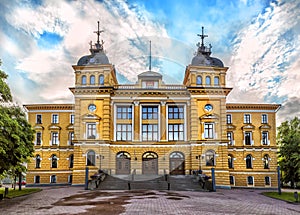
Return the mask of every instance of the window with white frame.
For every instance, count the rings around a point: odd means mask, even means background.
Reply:
[[[96,123],[88,123],[86,124],[87,128],[87,139],[96,139]]]
[[[50,178],[50,183],[56,183],[57,182],[57,178],[56,175],[51,175]]]
[[[214,137],[214,124],[212,123],[204,123],[204,138],[209,139],[213,139]]]
[[[157,141],[158,139],[158,124],[142,124],[142,140],[145,141]]]
[[[36,124],[42,124],[42,115],[41,114],[37,114],[36,117]]]
[[[36,132],[36,145],[41,145],[42,143],[42,133],[40,132]]]
[[[271,178],[269,176],[265,176],[265,184],[266,186],[270,186],[271,184]]]
[[[54,145],[58,145],[59,143],[59,137],[58,132],[51,132],[51,144]]]
[[[184,125],[182,124],[169,124],[168,127],[168,140],[171,141],[184,140]]]
[[[262,116],[261,120],[262,118],[262,124],[267,124],[268,122],[268,115],[266,114],[262,114],[261,118]]]
[[[51,157],[51,168],[57,168],[58,164],[58,159],[56,155],[54,153]]]
[[[117,124],[116,127],[116,140],[119,141],[131,141],[132,139],[132,124]]]
[[[228,167],[232,169],[233,167],[234,169],[234,159],[233,155],[229,154],[228,157]]]
[[[228,124],[232,124],[232,115],[231,114],[227,114],[226,117],[226,123]]]
[[[251,122],[251,115],[249,114],[244,114],[244,123],[246,124],[250,124]]]
[[[88,166],[95,166],[95,152],[93,150],[89,150],[91,151],[88,151],[87,155],[86,164]]]
[[[233,132],[229,131],[231,132],[227,132],[227,138],[229,141],[228,145],[229,143],[229,145],[233,145]]]
[[[234,185],[235,183],[234,176],[230,175],[229,177],[230,181],[230,185]]]
[[[99,85],[104,85],[104,75],[100,75],[99,78]]]
[[[41,159],[40,155],[36,155],[35,160],[35,165],[36,163],[35,168],[40,168],[41,166]]]
[[[117,106],[117,119],[132,119],[132,106]]]
[[[248,169],[252,169],[252,162],[253,160],[252,155],[248,154],[246,157],[246,168]]]
[[[269,169],[270,168],[269,164],[270,158],[268,154],[265,154],[263,158],[264,169]]]
[[[207,150],[205,154],[206,166],[215,166],[215,152],[212,150]]]
[[[184,117],[184,107],[182,106],[172,106],[174,105],[170,106],[172,105],[168,106],[168,119],[183,119]]]
[[[75,120],[75,116],[76,115],[72,114],[70,116],[70,124],[74,124]]]
[[[254,180],[253,176],[248,176],[247,179],[247,184],[250,185],[254,185]]]
[[[252,145],[252,132],[251,131],[247,131],[245,132],[244,133],[244,144],[247,145]]]
[[[262,134],[262,145],[269,145],[268,135],[268,131],[263,131]]]
[[[52,114],[52,123],[55,124],[59,123],[58,114]]]
[[[34,177],[34,183],[39,184],[40,182],[40,177],[41,176],[37,175],[35,176]]]
[[[142,119],[158,119],[158,106],[142,106]]]

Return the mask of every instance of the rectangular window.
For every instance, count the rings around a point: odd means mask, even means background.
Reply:
[[[56,175],[51,175],[50,179],[50,183],[56,183]]]
[[[214,137],[214,124],[212,123],[204,123],[204,138],[209,139],[215,138]]]
[[[168,139],[169,141],[184,140],[184,128],[183,124],[169,124],[168,127]]]
[[[143,106],[142,109],[142,119],[158,119],[158,106]]]
[[[226,117],[226,123],[228,124],[232,124],[232,115],[231,114],[227,114]]]
[[[244,141],[245,145],[252,145],[252,132],[245,132],[244,135]]]
[[[269,186],[270,184],[270,178],[271,177],[267,176],[265,178],[265,185]]]
[[[184,107],[182,106],[168,106],[168,118],[171,119],[183,119],[184,117]]]
[[[34,183],[35,183],[39,184],[40,182],[40,176],[34,176]]]
[[[42,140],[42,136],[41,132],[36,132],[36,145],[41,145]]]
[[[87,126],[87,139],[96,139],[96,123],[88,123]]]
[[[234,185],[234,176],[229,176],[230,181],[230,185]]]
[[[52,145],[58,145],[59,141],[58,136],[58,132],[51,132],[51,141]]]
[[[143,124],[142,127],[142,140],[145,141],[157,141],[158,139],[158,125],[156,124]]]
[[[247,179],[248,186],[249,185],[253,185],[254,184],[254,180],[252,176],[248,176]]]
[[[74,124],[75,120],[75,116],[76,115],[72,114],[70,116],[70,124]]]
[[[42,115],[41,114],[37,114],[36,117],[36,124],[42,124]]]
[[[246,124],[250,124],[251,122],[251,115],[249,114],[244,114],[244,123]]]
[[[130,106],[117,106],[117,119],[132,119],[132,107]]]
[[[268,123],[268,115],[266,114],[262,114],[262,124],[264,124]]]
[[[233,145],[233,133],[231,132],[227,132],[227,138],[229,141],[229,145]]]
[[[53,124],[57,124],[59,122],[58,119],[58,114],[53,114],[52,117],[52,122]]]
[[[267,131],[263,131],[262,134],[262,144],[264,145],[268,145],[268,132]]]
[[[131,141],[132,139],[132,125],[130,124],[117,124],[116,127],[117,125],[116,134],[116,140],[119,141]]]

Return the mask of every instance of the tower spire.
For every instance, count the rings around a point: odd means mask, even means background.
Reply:
[[[151,71],[151,62],[152,64],[151,59],[151,40],[149,41],[150,43],[150,48],[149,61],[149,71]]]
[[[197,43],[198,49],[198,53],[196,54],[201,54],[208,55],[208,57],[211,53],[211,49],[212,47],[210,43],[209,46],[210,47],[206,47],[204,44],[204,38],[209,36],[207,35],[205,35],[204,32],[204,28],[202,25],[202,34],[197,34],[197,37],[198,35],[201,39],[201,44],[199,43]]]
[[[199,36],[201,39],[201,47],[204,47],[204,38],[207,37],[208,37],[208,35],[204,35],[204,28],[202,25],[202,34],[201,35],[199,34],[196,35]]]
[[[101,22],[97,21],[98,25],[98,27],[97,31],[95,31],[93,32],[97,34],[97,43],[95,43],[96,50],[97,49],[103,49],[103,42],[104,44],[103,40],[100,45],[100,35],[103,31],[104,33],[104,30],[100,30],[100,23]]]

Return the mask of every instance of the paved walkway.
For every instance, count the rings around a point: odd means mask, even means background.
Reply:
[[[266,197],[260,194],[261,190],[238,189],[226,190],[218,190],[215,193],[211,192],[170,191],[150,191],[144,190],[122,191],[86,191],[81,187],[60,187],[52,188],[46,188],[42,191],[34,194],[13,199],[0,201],[0,213],[5,215],[22,213],[23,214],[102,214],[137,214],[135,215],[150,214],[209,214],[281,214],[287,215],[290,214],[300,214],[300,205],[292,204]]]

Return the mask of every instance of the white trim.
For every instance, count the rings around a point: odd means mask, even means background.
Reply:
[[[133,145],[109,145],[107,146],[113,147],[128,148],[135,148],[139,147],[143,148],[147,147],[148,148],[153,148],[168,147],[172,148],[183,147],[190,147],[190,145],[175,145],[177,144],[173,145],[159,145],[147,144],[143,145],[139,144],[140,145],[135,144]]]
[[[229,147],[228,151],[233,151],[231,152],[236,151],[249,151],[247,152],[255,151],[253,152],[258,151],[266,151],[277,152],[277,149],[272,149],[270,148],[266,149],[256,148],[248,149],[250,148],[238,149],[235,148],[231,149]]]
[[[245,110],[226,110],[226,113],[244,113],[246,112],[249,113],[247,112],[252,113],[276,113],[276,110],[255,110],[247,109]]]
[[[52,171],[46,170],[44,171],[27,171],[27,174],[55,174],[68,173],[72,173],[73,171],[77,171],[75,170],[64,170]]]
[[[93,96],[89,95],[80,95],[76,94],[75,97],[78,98],[89,98],[93,99],[94,98],[101,98],[106,97],[104,98],[111,97],[110,95],[94,95],[93,93]],[[95,91],[98,91],[99,88],[95,88]],[[85,88],[89,88],[91,86],[85,86],[87,87],[83,87]],[[77,89],[79,88],[75,89],[77,90],[81,90],[82,88]],[[102,84],[101,86],[103,86]]]
[[[149,106],[158,107],[158,111],[157,116],[158,114],[157,123],[158,129],[157,140],[151,141],[143,141],[146,142],[154,142],[161,141],[161,135],[160,137],[161,131],[160,133],[161,127],[160,129],[161,123],[161,116],[160,118],[161,114],[161,112],[160,105],[162,104],[156,104],[146,103],[142,103],[144,104],[139,104],[140,110],[140,137],[139,141],[142,142],[143,142],[142,125],[143,125],[142,112],[143,106]],[[149,119],[144,119],[147,120]]]
[[[191,95],[191,98],[226,98],[226,96],[224,95]],[[213,89],[221,89],[217,87],[216,87]],[[209,86],[211,85],[206,85]],[[200,84],[199,86],[201,86]]]
[[[63,113],[70,112],[75,113],[75,110],[59,110],[54,109],[50,110],[28,110],[28,112],[35,113],[54,113],[52,112],[59,113]],[[51,120],[52,122],[52,119]]]
[[[277,175],[277,172],[230,172],[229,170],[230,174],[239,174],[246,175],[244,174],[248,175],[252,174],[261,175],[271,175],[269,174]]]
[[[51,123],[54,124],[59,124],[59,114],[55,113],[54,113],[52,114],[51,115]],[[57,115],[57,122],[54,122],[53,117],[55,115]],[[55,110],[55,112],[56,112],[56,111]]]
[[[111,97],[112,100],[131,100],[129,101],[136,100],[153,100],[155,98],[155,100],[190,100],[190,97],[172,97],[168,96],[164,97],[140,97],[141,96],[135,97],[136,96],[128,97],[127,95],[123,97],[118,96],[114,97]]]

